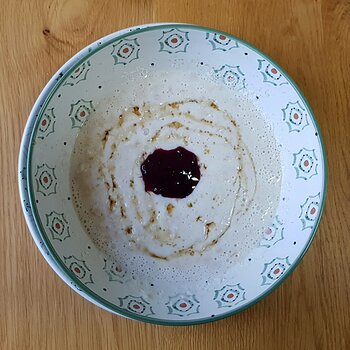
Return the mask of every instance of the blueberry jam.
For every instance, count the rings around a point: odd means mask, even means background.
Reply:
[[[178,147],[171,150],[157,149],[145,159],[141,166],[141,171],[145,187],[145,191],[154,193],[161,196],[171,198],[184,198],[191,194],[199,182],[200,178],[200,169],[197,156],[191,152],[182,147]]]

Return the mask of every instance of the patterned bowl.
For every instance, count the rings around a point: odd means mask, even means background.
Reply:
[[[100,307],[120,315],[141,321],[169,325],[180,325],[204,323],[230,316],[256,303],[277,287],[293,270],[306,252],[316,232],[324,205],[326,186],[326,168],[324,148],[317,123],[305,98],[290,77],[273,61],[254,47],[233,36],[207,28],[175,23],[147,25],[118,32],[104,38],[81,51],[62,67],[45,88],[34,107],[26,127],[21,147],[19,168],[20,190],[24,214],[33,237],[40,250],[57,274],[77,292]],[[97,104],[109,93],[107,81],[115,80],[135,70],[148,70],[151,62],[155,66],[170,66],[180,70],[185,66],[195,72],[205,63],[223,82],[232,88],[245,90],[257,97],[256,103],[268,117],[280,147],[282,170],[281,199],[274,219],[257,246],[240,262],[225,270],[224,278],[209,275],[201,283],[172,283],[161,279],[141,281],[96,248],[82,227],[73,206],[69,175],[71,154],[77,134]]]

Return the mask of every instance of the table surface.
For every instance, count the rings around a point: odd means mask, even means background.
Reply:
[[[50,0],[12,1],[0,0],[1,8],[0,35],[0,167],[1,171],[0,232],[0,266],[4,274],[0,286],[0,349],[7,349],[198,349],[350,349],[350,210],[350,141],[350,2],[346,0],[291,0],[277,1],[253,0],[230,1],[190,0],[172,1],[158,0],[78,1]],[[194,23],[219,29],[240,37],[261,49],[287,70],[305,94],[314,110],[322,130],[328,155],[329,177],[327,205],[318,233],[311,248],[297,269],[275,292],[255,306],[240,314],[211,324],[189,327],[165,327],[139,323],[121,318],[100,309],[82,298],[65,285],[47,264],[33,242],[22,215],[17,183],[17,163],[21,135],[32,106],[47,81],[66,60],[86,45],[102,36],[128,26],[146,23],[168,21]]]

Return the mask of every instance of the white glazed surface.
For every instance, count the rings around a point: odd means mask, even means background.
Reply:
[[[133,318],[158,322],[167,321],[174,324],[203,322],[237,311],[252,303],[278,283],[304,252],[314,232],[322,207],[325,173],[321,143],[307,104],[285,76],[262,55],[236,39],[204,29],[189,26],[173,25],[145,31],[141,30],[107,44],[100,50],[77,65],[62,77],[57,88],[43,106],[32,140],[31,156],[28,169],[31,204],[44,242],[54,254],[54,260],[79,288],[99,303],[112,310]],[[257,103],[272,126],[281,155],[282,173],[281,199],[278,206],[276,216],[259,245],[243,260],[229,269],[222,267],[222,273],[211,274],[196,291],[189,284],[171,285],[162,280],[152,281],[136,279],[97,249],[83,230],[72,205],[69,177],[69,162],[75,139],[82,122],[80,113],[84,110],[86,118],[105,96],[109,86],[119,78],[137,69],[148,69],[152,62],[157,69],[164,69],[169,66],[180,68],[185,65],[196,71],[202,62],[233,89],[246,89],[251,96],[258,96]],[[134,56],[117,56],[126,44]],[[170,44],[175,37],[181,44],[175,48]]]

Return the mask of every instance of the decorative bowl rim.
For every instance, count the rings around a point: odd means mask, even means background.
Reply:
[[[162,29],[170,29],[175,26],[187,29],[193,29],[226,36],[226,37],[244,44],[245,45],[273,64],[284,76],[298,94],[310,112],[310,116],[314,122],[315,127],[319,136],[322,154],[324,174],[322,193],[322,201],[319,214],[308,241],[295,261],[284,275],[269,288],[260,295],[248,303],[234,310],[212,317],[207,317],[195,320],[181,321],[150,318],[140,315],[135,314],[114,305],[93,292],[82,283],[65,265],[53,248],[46,235],[42,235],[43,228],[39,219],[36,207],[33,203],[33,186],[28,186],[29,198],[31,208],[33,212],[33,216],[36,227],[46,248],[50,253],[54,262],[61,273],[60,275],[63,279],[73,281],[86,295],[90,301],[93,301],[103,308],[125,317],[149,323],[172,326],[182,325],[182,326],[206,323],[226,318],[244,310],[254,305],[263,299],[275,290],[294,270],[308,250],[316,234],[323,212],[326,200],[327,186],[328,180],[326,155],[324,142],[321,134],[319,125],[309,103],[304,95],[293,80],[283,68],[279,66],[276,62],[257,48],[249,43],[235,36],[225,32],[202,26],[188,24],[174,23],[168,24],[144,25],[140,28],[136,28],[138,33],[152,31]],[[110,38],[83,55],[85,48],[72,57],[66,64],[62,66],[45,87],[41,93],[30,114],[29,119],[35,118],[34,127],[30,132],[31,134],[29,145],[27,163],[27,179],[30,179],[33,137],[40,121],[40,117],[51,98],[60,85],[64,78],[68,76],[84,61],[102,49],[116,41],[134,34],[132,30],[119,34],[120,32],[113,33],[98,40],[96,42]],[[23,151],[21,143],[20,154],[20,162]],[[33,228],[28,224],[33,237],[37,243],[32,232]],[[57,270],[50,264],[57,274]],[[64,70],[64,74],[60,73]]]

